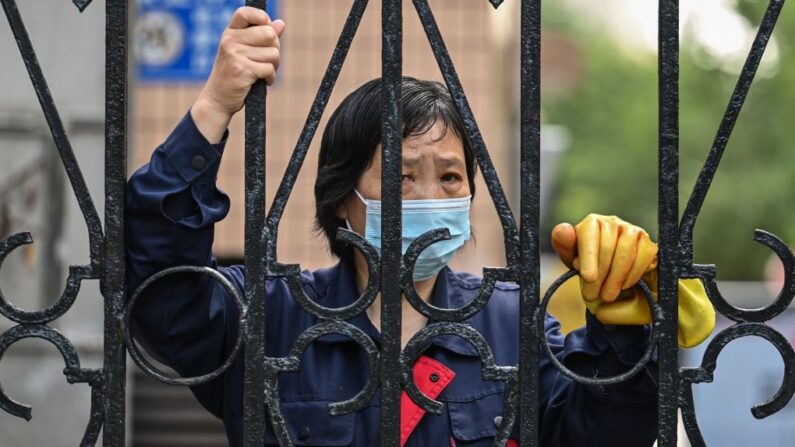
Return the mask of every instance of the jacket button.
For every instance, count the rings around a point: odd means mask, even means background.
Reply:
[[[429,378],[431,382],[438,382],[440,378],[438,374],[436,373],[432,373]]]
[[[306,440],[310,435],[310,430],[308,426],[304,426],[302,427],[301,427],[298,433],[298,439],[301,440]]]
[[[206,164],[206,161],[204,157],[200,155],[197,155],[192,158],[191,163],[191,167],[196,170],[200,170],[204,168]]]
[[[495,426],[495,427],[499,428],[499,427],[502,422],[502,416],[499,416],[499,415],[494,418],[493,422]]]

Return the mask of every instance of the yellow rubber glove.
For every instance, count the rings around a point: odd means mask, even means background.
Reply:
[[[650,286],[656,302],[657,296],[657,245],[651,241],[647,232],[614,216],[591,214],[574,227],[567,223],[559,224],[553,230],[551,243],[565,265],[579,271],[582,296],[588,309],[602,324],[621,325],[641,325],[651,323],[652,319],[648,303],[641,290],[636,285],[641,278]],[[678,342],[680,347],[689,348],[698,345],[712,333],[715,325],[715,312],[700,281],[696,279],[679,280],[679,301]]]

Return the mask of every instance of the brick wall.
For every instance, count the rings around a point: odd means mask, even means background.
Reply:
[[[297,140],[352,2],[320,0],[292,0],[281,2],[280,11],[288,27],[282,41],[283,58],[278,81],[268,92],[267,135],[267,184],[268,202],[272,199]],[[487,1],[435,1],[431,5],[497,169],[501,172],[505,189],[511,190],[506,171],[508,143],[501,114],[496,82],[500,77],[494,66],[499,60],[491,37],[495,21],[491,19],[496,13]],[[303,268],[315,269],[334,262],[327,253],[325,240],[312,231],[314,203],[312,194],[319,143],[327,118],[347,93],[368,80],[380,76],[380,2],[371,2],[365,14],[287,207],[279,229],[278,254],[280,262],[299,262]],[[135,169],[148,160],[152,150],[161,143],[190,106],[201,89],[200,85],[140,86],[134,89],[133,139],[131,169]],[[216,227],[215,253],[218,257],[233,260],[243,259],[244,197],[243,115],[241,111],[232,121],[228,141],[217,185],[233,199],[229,216]],[[464,249],[453,263],[455,268],[480,272],[482,265],[504,265],[502,233],[484,184],[479,177],[472,221],[476,242]],[[404,74],[427,79],[443,80],[411,1],[404,2]]]

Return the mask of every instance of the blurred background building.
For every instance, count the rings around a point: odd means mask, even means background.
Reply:
[[[656,2],[566,0],[544,5],[542,68],[542,205],[545,251],[542,275],[547,283],[563,271],[546,245],[549,230],[556,221],[578,221],[589,212],[618,215],[656,233],[657,153]],[[696,228],[696,262],[716,263],[724,292],[737,306],[760,307],[771,301],[777,287],[760,281],[776,278],[776,262],[768,262],[770,252],[750,242],[751,231],[759,226],[795,242],[795,217],[789,206],[795,186],[788,169],[795,161],[786,124],[794,95],[795,65],[786,63],[795,51],[795,16],[784,14],[778,27]],[[86,263],[89,254],[85,227],[9,28],[0,24],[0,56],[4,63],[0,80],[0,240],[18,231],[31,231],[36,243],[14,251],[0,270],[2,294],[21,308],[36,309],[49,305],[61,294],[68,266]],[[130,174],[144,163],[194,102],[211,67],[218,38],[240,0],[132,0],[130,111]],[[487,0],[431,1],[431,5],[504,188],[516,213],[519,202],[518,2],[506,1],[496,12]],[[69,3],[20,2],[19,6],[100,216],[103,204],[104,95],[104,2],[94,2],[82,15]],[[745,0],[682,0],[681,120],[682,132],[682,206],[706,155],[765,5]],[[269,0],[273,15],[287,22],[278,80],[268,92],[267,133],[267,201],[272,199],[300,133],[352,2],[323,0]],[[761,422],[751,418],[749,405],[771,397],[780,382],[784,367],[760,340],[741,340],[736,350],[723,352],[714,384],[696,387],[699,420],[709,445],[787,445],[795,426],[790,422],[793,405]],[[28,423],[0,411],[1,446],[72,445],[80,437],[88,419],[88,386],[65,384],[61,355],[45,342],[28,340],[15,344],[0,361],[0,382],[11,397],[34,405],[34,419]],[[216,446],[226,444],[220,423],[200,409],[187,389],[155,383],[131,364],[129,382],[129,439],[132,446]],[[320,136],[316,135],[280,224],[278,260],[312,269],[332,264],[322,237],[313,232],[313,187]],[[243,262],[243,113],[233,119],[217,185],[233,199],[230,214],[216,229],[214,252],[224,264]],[[318,131],[339,102],[356,87],[380,74],[380,2],[372,2],[364,16]],[[482,267],[505,265],[502,232],[486,188],[479,176],[472,220],[475,238],[453,261],[453,268],[479,273]],[[102,302],[95,282],[84,282],[75,307],[53,324],[77,346],[84,366],[101,366]],[[443,80],[410,0],[404,2],[404,75]],[[550,307],[569,330],[582,324],[583,312],[573,280]],[[785,315],[775,322],[784,335],[795,338],[795,317]],[[703,348],[683,353],[684,364],[699,364]],[[13,324],[0,318],[0,330]],[[718,413],[728,407],[737,413]]]

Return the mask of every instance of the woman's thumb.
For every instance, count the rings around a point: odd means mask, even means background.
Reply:
[[[551,238],[552,246],[562,261],[567,267],[571,268],[574,260],[577,254],[577,238],[575,229],[570,223],[562,223],[555,226],[552,231]]]
[[[274,29],[280,38],[286,26],[285,22],[284,21],[280,19],[275,19],[271,24],[271,25]]]

